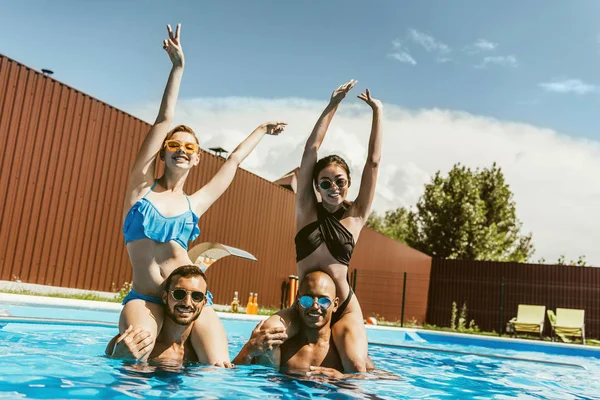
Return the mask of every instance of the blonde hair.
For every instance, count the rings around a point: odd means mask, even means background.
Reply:
[[[168,132],[166,136],[165,141],[170,139],[175,133],[180,132],[184,132],[192,134],[197,144],[199,145],[199,141],[194,131],[189,127],[185,125],[176,125],[172,130]]]
[[[160,157],[163,161],[164,159],[164,148],[166,141],[170,139],[175,133],[180,132],[185,132],[191,134],[198,145],[198,154],[200,154],[200,145],[199,140],[196,135],[194,131],[189,127],[185,125],[178,125],[168,132],[163,143],[161,147],[160,153]]]

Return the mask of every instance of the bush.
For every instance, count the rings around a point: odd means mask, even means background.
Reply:
[[[481,332],[473,319],[469,323],[467,328],[466,324],[468,319],[468,311],[467,304],[464,302],[458,317],[458,326],[456,323],[458,311],[456,302],[453,302],[452,305],[451,314],[450,329],[453,331],[457,331],[463,333],[474,333]]]
[[[121,303],[130,292],[132,288],[132,283],[128,282],[124,282],[116,297],[116,299]]]
[[[456,325],[457,311],[457,307],[456,302],[453,302],[452,304],[451,315],[450,326],[451,330],[456,330]]]

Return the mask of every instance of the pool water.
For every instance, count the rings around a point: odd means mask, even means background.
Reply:
[[[180,370],[167,367],[142,367],[123,361],[108,359],[103,356],[105,344],[115,333],[115,328],[9,323],[0,330],[0,398],[75,399],[100,398],[128,399],[257,398],[283,399],[292,398],[370,399],[427,398],[498,398],[583,399],[600,398],[600,383],[597,377],[600,370],[600,359],[592,357],[553,355],[532,351],[505,350],[454,343],[428,342],[403,342],[416,348],[407,348],[384,345],[370,345],[370,354],[377,368],[386,372],[359,379],[336,382],[314,377],[291,377],[278,373],[275,369],[259,366],[239,366],[231,370],[189,364]],[[229,336],[230,350],[232,359],[245,342],[256,323],[251,321],[223,320]],[[572,364],[567,366],[492,358],[499,354],[537,360],[548,360]],[[390,331],[370,331],[368,336],[374,340],[389,343]],[[93,319],[114,321],[114,313],[100,313]],[[1,306],[11,309],[12,314],[32,316],[31,311],[20,313],[19,307]],[[458,351],[488,354],[488,356],[448,353],[444,351]],[[66,318],[74,314],[62,315],[55,310],[56,318]],[[431,351],[432,347],[442,351]]]

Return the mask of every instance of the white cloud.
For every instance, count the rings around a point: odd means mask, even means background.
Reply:
[[[465,47],[464,51],[469,54],[477,54],[477,53],[493,51],[498,47],[498,44],[484,39],[478,39],[471,45]]]
[[[403,43],[400,39],[396,39],[392,41],[392,44],[395,49],[400,49],[404,48],[404,44]]]
[[[407,49],[399,39],[395,39],[392,43],[394,50],[393,52],[388,54],[387,56],[401,62],[406,63],[413,65],[417,64],[416,60],[409,54]]]
[[[585,83],[578,79],[566,79],[564,80],[556,80],[551,82],[541,83],[538,85],[545,90],[550,92],[563,93],[573,93],[581,95],[595,92],[599,89],[596,85]]]
[[[490,65],[496,65],[504,67],[513,67],[513,68],[518,66],[518,62],[516,56],[512,55],[505,56],[485,56],[481,64],[475,65],[476,68],[485,68]]]
[[[524,232],[532,232],[537,251],[533,259],[543,257],[552,262],[562,253],[570,260],[585,254],[590,263],[600,266],[600,232],[592,221],[600,220],[600,155],[600,143],[571,137],[531,125],[496,120],[463,112],[434,109],[415,111],[387,104],[385,108],[383,157],[378,182],[374,206],[380,212],[400,206],[413,206],[423,192],[423,187],[439,169],[445,174],[457,161],[472,168],[489,167],[495,160],[502,169],[514,195],[519,218],[524,222]],[[175,123],[185,123],[197,130],[203,149],[217,144],[230,151],[260,123],[271,119],[282,119],[290,123],[285,133],[277,137],[266,137],[244,163],[243,167],[272,181],[299,165],[304,142],[326,103],[299,99],[201,98],[179,100]],[[348,100],[340,107],[320,152],[321,156],[335,152],[346,158],[354,175],[350,196],[356,196],[367,149],[371,115],[367,106]],[[158,104],[134,108],[132,113],[148,121],[154,120]]]
[[[415,65],[417,64],[415,60],[411,55],[406,52],[396,52],[388,54],[388,58],[389,57],[401,62],[410,64]]]
[[[491,42],[484,39],[479,39],[474,43],[474,47],[482,51],[490,51],[495,50],[498,44],[496,43]]]
[[[439,57],[435,60],[439,63],[444,63],[452,61],[453,60],[449,57]]]
[[[437,40],[433,37],[422,32],[418,31],[414,29],[409,29],[409,37],[415,42],[419,44],[429,52],[436,52],[441,54],[445,54],[451,52],[451,48],[447,45],[442,42]]]

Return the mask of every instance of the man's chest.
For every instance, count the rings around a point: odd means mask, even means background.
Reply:
[[[335,368],[342,363],[335,361],[340,359],[334,347],[325,344],[323,345],[284,346],[288,348],[282,348],[281,361],[280,366],[289,369],[293,370],[297,369],[302,370],[308,370],[310,366],[323,366]]]
[[[181,362],[188,361],[196,361],[198,360],[195,352],[189,340],[182,345],[175,344],[167,345],[163,343],[157,342],[150,356],[150,359],[159,361],[160,360]]]

